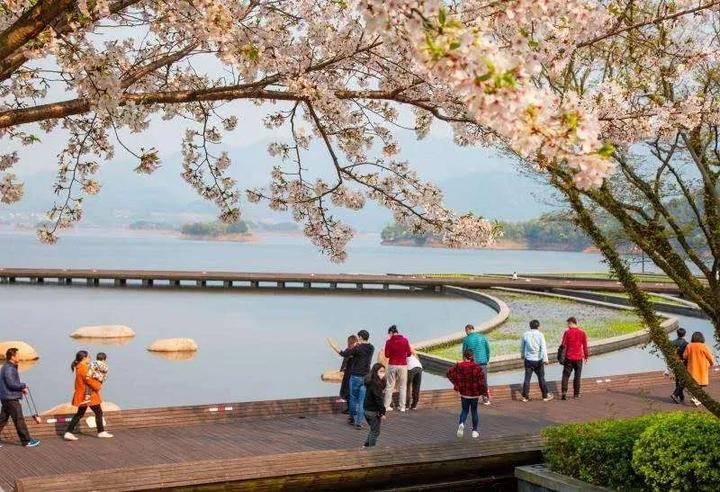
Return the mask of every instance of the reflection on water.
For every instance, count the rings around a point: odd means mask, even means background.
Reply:
[[[185,361],[193,359],[196,355],[197,351],[184,351],[168,352],[152,351],[148,351],[151,355],[157,358],[172,361]]]
[[[73,337],[73,340],[77,343],[84,346],[97,346],[101,347],[105,346],[114,347],[118,347],[125,346],[129,344],[134,340],[130,337],[114,338],[108,338],[86,337]]]

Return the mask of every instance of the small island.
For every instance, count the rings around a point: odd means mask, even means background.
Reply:
[[[250,230],[247,224],[243,221],[239,221],[231,224],[227,224],[219,222],[196,222],[185,224],[180,228],[181,239],[202,240],[226,241],[243,242],[252,242],[258,239]]]

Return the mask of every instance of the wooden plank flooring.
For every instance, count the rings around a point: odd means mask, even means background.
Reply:
[[[27,449],[6,441],[0,452],[0,488],[11,491],[19,478],[50,477],[71,474],[76,478],[65,486],[77,490],[92,490],[98,486],[92,479],[95,475],[116,484],[117,490],[125,488],[108,477],[114,476],[129,479],[141,476],[140,471],[153,467],[159,470],[185,466],[202,471],[195,479],[205,482],[209,481],[207,466],[192,467],[195,462],[216,462],[235,480],[262,476],[263,471],[277,475],[290,475],[303,471],[342,471],[357,464],[366,432],[346,425],[344,415],[322,413],[305,416],[299,415],[266,418],[229,420],[174,427],[131,428],[118,430],[114,439],[102,440],[85,433],[78,442],[66,443],[58,436],[46,436],[39,447]],[[527,435],[537,435],[546,426],[563,422],[634,416],[655,411],[696,410],[688,406],[682,407],[669,403],[667,398],[673,387],[670,380],[652,385],[642,384],[643,378],[638,378],[638,387],[623,386],[605,391],[588,392],[579,400],[523,403],[516,400],[499,399],[490,407],[481,407],[481,440],[458,444],[455,436],[457,408],[444,405],[437,408],[426,408],[404,414],[393,412],[383,424],[378,449],[371,452],[402,456],[405,463],[410,464],[428,455],[428,446],[447,451],[447,460],[457,455],[457,447],[467,450],[475,446],[478,454],[497,445],[497,439],[523,443]],[[282,454],[293,453],[300,466],[283,468],[271,463],[283,463]],[[26,490],[43,490],[41,483],[28,480]],[[718,378],[714,377],[711,392],[719,396]],[[110,413],[108,426],[112,432],[112,418]],[[295,453],[316,453],[301,456]],[[437,450],[434,455],[443,456]]]

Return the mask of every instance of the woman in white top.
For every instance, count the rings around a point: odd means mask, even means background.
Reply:
[[[407,357],[407,368],[408,372],[407,383],[407,390],[406,394],[407,396],[406,407],[411,410],[415,409],[418,403],[422,376],[422,366],[417,356],[414,354]]]

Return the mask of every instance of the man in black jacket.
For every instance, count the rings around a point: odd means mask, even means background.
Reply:
[[[350,371],[349,388],[350,392],[349,397],[349,423],[360,429],[362,428],[362,420],[364,412],[364,402],[366,389],[364,382],[364,378],[370,371],[370,367],[374,350],[373,345],[369,343],[369,333],[365,330],[360,330],[357,335],[358,337],[358,343],[353,347],[341,351],[333,340],[327,340],[331,347],[342,357],[352,357],[352,362]]]
[[[677,338],[671,342],[676,346],[676,351],[679,358],[683,361],[683,354],[688,344],[687,340],[685,339],[686,331],[684,328],[678,328],[676,332]],[[677,404],[684,402],[684,385],[682,381],[676,377],[675,380],[675,389],[671,397],[672,401]],[[685,365],[688,365],[685,360]]]
[[[12,418],[22,445],[26,447],[33,447],[39,445],[39,440],[31,438],[24,419],[20,401],[24,395],[29,394],[28,386],[20,382],[18,371],[18,348],[11,348],[7,350],[5,355],[6,361],[0,370],[0,400],[1,404],[0,417],[0,433],[10,418]]]

